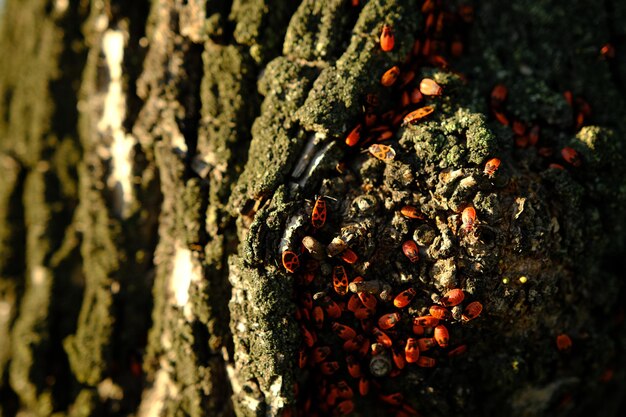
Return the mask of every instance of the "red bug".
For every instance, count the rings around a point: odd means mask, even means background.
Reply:
[[[380,144],[374,144],[369,146],[368,150],[370,154],[383,161],[389,161],[395,159],[396,154],[395,150],[391,146]]]
[[[357,294],[362,303],[369,309],[371,310],[375,310],[377,304],[377,300],[375,296],[371,294],[364,292],[359,292]]]
[[[440,320],[435,317],[431,316],[422,316],[414,318],[414,324],[420,325],[421,326],[431,328],[429,327],[434,327],[438,325],[439,321]]]
[[[363,304],[357,294],[352,294],[354,295],[351,295],[348,301],[347,307],[349,311],[354,312],[363,307]]]
[[[369,380],[364,377],[361,377],[359,381],[359,394],[360,392],[361,396],[365,396],[368,394],[369,390]]]
[[[313,319],[315,326],[320,330],[323,326],[324,318],[324,314],[323,309],[319,306],[315,306],[313,309]]]
[[[452,315],[451,316],[451,312],[444,307],[436,305],[434,305],[429,308],[429,312],[432,316],[442,320],[450,319]]]
[[[420,91],[423,95],[430,96],[438,96],[442,94],[442,87],[433,80],[429,78],[424,78],[420,83]]]
[[[505,85],[499,84],[495,86],[494,87],[491,92],[491,103],[493,107],[499,107],[506,99],[508,95],[508,90]]]
[[[554,163],[551,163],[549,166],[549,168],[554,169],[564,170],[564,167],[562,165]]]
[[[382,32],[380,36],[380,46],[383,51],[386,52],[393,50],[395,43],[395,38],[392,27],[388,25],[383,25]]]
[[[421,352],[426,351],[437,345],[435,338],[421,338],[417,340],[417,345],[419,349]]]
[[[356,358],[352,355],[346,356],[346,360],[348,372],[352,378],[358,378],[362,376],[360,365]]]
[[[402,248],[403,252],[408,259],[413,263],[415,263],[419,261],[419,250],[416,243],[412,240],[408,240],[403,243]]]
[[[394,299],[394,306],[398,308],[403,308],[407,306],[412,300],[416,294],[416,293],[415,289],[411,288],[406,289],[408,290],[403,291],[397,295]]]
[[[341,315],[341,310],[335,301],[330,298],[327,294],[321,292],[316,294],[312,297],[320,303],[326,314],[331,318],[339,318]]]
[[[417,362],[417,365],[421,367],[434,367],[436,364],[436,360],[432,358],[423,356],[420,356]]]
[[[564,160],[570,164],[576,167],[580,166],[581,164],[581,160],[579,155],[577,151],[574,149],[568,146],[566,146],[561,150],[561,154]]]
[[[402,394],[400,393],[393,393],[391,394],[385,395],[381,395],[379,396],[380,400],[387,403],[391,405],[397,406],[401,405],[402,402],[404,398]]]
[[[353,339],[357,335],[354,329],[345,325],[340,324],[336,322],[332,324],[332,330],[342,339],[347,341]]]
[[[394,66],[388,70],[382,75],[381,80],[381,84],[386,87],[389,87],[393,85],[397,80],[400,74],[400,70],[398,66]]]
[[[467,345],[461,345],[453,349],[448,352],[448,357],[454,357],[459,356],[463,354],[467,351]]]
[[[434,337],[437,343],[442,347],[447,347],[449,339],[449,333],[447,329],[444,325],[439,325],[435,327],[434,333]]]
[[[419,88],[414,88],[411,92],[410,96],[410,100],[412,104],[416,104],[420,103],[423,99],[423,96],[419,90]],[[405,121],[405,123],[409,123],[412,121]]]
[[[483,173],[489,177],[493,177],[495,173],[500,165],[501,161],[497,158],[491,158],[485,165]]]
[[[615,49],[613,45],[609,43],[607,43],[601,47],[600,52],[603,57],[611,59],[615,57]]]
[[[315,364],[323,362],[329,356],[331,352],[331,348],[327,346],[321,346],[313,349],[312,354],[312,362]]]
[[[434,107],[430,106],[426,106],[419,109],[413,111],[407,114],[403,119],[403,124],[413,124],[426,117],[434,112]]]
[[[341,259],[345,262],[349,264],[354,264],[358,259],[358,257],[355,252],[350,249],[351,248],[346,248],[340,255]]]
[[[378,322],[379,327],[384,330],[390,329],[396,325],[400,319],[401,315],[397,312],[393,312],[395,313],[390,313],[382,315],[379,319]]]
[[[364,341],[364,339],[362,335],[357,335],[355,338],[345,341],[343,345],[343,349],[348,352],[353,352],[359,349],[362,344]]]
[[[497,121],[504,126],[509,126],[510,123],[508,119],[504,113],[497,111],[493,111],[493,113]]]
[[[347,295],[348,287],[348,278],[344,266],[336,266],[333,270],[333,286],[335,291],[341,296]]]
[[[425,331],[424,326],[417,324],[414,321],[412,328],[413,334],[420,336],[424,334]]]
[[[446,293],[442,298],[441,296],[440,303],[444,306],[455,306],[459,304],[463,301],[464,297],[464,292],[460,289],[452,289]]]
[[[479,316],[482,311],[483,307],[481,303],[477,301],[474,301],[467,305],[463,313],[462,318],[463,321],[469,321]]]
[[[392,341],[390,337],[378,328],[374,327],[372,330],[372,334],[376,339],[377,342],[388,348],[392,346]]]
[[[345,380],[342,380],[337,383],[338,397],[338,398],[343,399],[349,399],[353,398],[354,394],[352,389]]]
[[[373,315],[374,311],[374,310],[367,309],[366,307],[361,307],[354,312],[355,318],[356,318],[360,320],[369,318]]]
[[[300,369],[301,369],[305,368],[308,361],[308,356],[305,348],[304,347],[299,350],[298,365]]]
[[[318,229],[324,226],[327,216],[327,209],[326,202],[323,197],[318,197],[315,203],[312,211],[311,220],[313,227]]]
[[[335,372],[339,370],[339,366],[338,362],[334,361],[330,362],[324,362],[320,364],[320,369],[323,375],[331,375],[335,373]]]
[[[300,264],[299,257],[295,252],[289,250],[285,250],[282,254],[282,261],[283,265],[288,272],[293,273],[299,268]]]
[[[392,349],[392,354],[393,360],[395,364],[398,369],[402,369],[406,366],[405,357],[395,349]]]
[[[570,337],[566,334],[561,334],[556,337],[556,340],[557,348],[562,351],[570,349],[572,345],[572,341]]]
[[[540,128],[537,124],[530,129],[528,137],[529,139],[529,145],[534,146],[538,143],[539,139]]]
[[[301,325],[301,332],[302,332],[305,344],[309,347],[312,347],[315,343],[317,338],[314,333],[310,331],[303,325]]]
[[[470,206],[465,208],[462,213],[462,217],[463,229],[468,232],[472,230],[474,227],[476,220],[476,212],[474,208]]]
[[[417,339],[412,338],[408,338],[405,347],[405,354],[406,362],[410,363],[414,363],[418,361],[420,352]]]
[[[349,146],[353,146],[357,145],[360,139],[362,127],[363,126],[359,123],[348,135],[345,140],[345,143]]]
[[[425,217],[416,207],[408,205],[402,207],[400,211],[402,215],[408,218],[417,219],[424,219]]]

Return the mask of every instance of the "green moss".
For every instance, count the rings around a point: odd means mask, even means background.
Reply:
[[[315,70],[310,67],[294,63],[284,58],[277,58],[266,67],[263,77],[259,82],[259,92],[266,96],[261,108],[261,114],[255,121],[252,127],[253,138],[248,152],[255,157],[249,159],[239,179],[231,200],[231,206],[236,209],[241,208],[247,199],[255,199],[272,193],[290,171],[295,161],[296,156],[304,145],[304,133],[293,118],[293,113],[302,103],[309,89]]]

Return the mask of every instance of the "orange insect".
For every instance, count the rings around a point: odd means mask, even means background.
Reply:
[[[384,24],[382,30],[380,37],[380,46],[383,51],[386,52],[393,50],[395,43],[395,37],[393,33],[393,30],[391,26]]]
[[[308,361],[308,358],[307,353],[305,348],[304,347],[299,350],[298,365],[300,369],[301,369],[305,368]]]
[[[407,306],[412,300],[416,294],[416,293],[415,289],[411,288],[406,289],[408,290],[403,291],[397,295],[394,299],[394,306],[398,308],[403,308]]]
[[[464,297],[464,292],[460,289],[452,289],[445,294],[440,300],[440,303],[444,306],[455,306],[459,304],[463,301]]]
[[[346,356],[346,360],[348,372],[352,378],[358,378],[362,376],[360,365],[356,358],[352,355]]]
[[[530,146],[534,146],[538,143],[539,139],[540,128],[537,124],[530,129],[528,137],[529,141]]]
[[[414,88],[411,92],[410,96],[410,100],[412,104],[417,104],[421,102],[423,98],[423,96],[419,90],[419,88]],[[407,123],[411,123],[409,122],[404,122]]]
[[[317,338],[316,337],[314,333],[310,331],[303,325],[301,325],[301,332],[302,332],[305,344],[309,347],[312,347],[315,343]]]
[[[395,159],[396,154],[395,150],[391,146],[380,144],[374,144],[369,146],[368,150],[370,154],[383,161],[389,161]]]
[[[570,337],[566,334],[561,334],[556,337],[556,340],[557,348],[562,351],[570,349],[572,345],[572,341]]]
[[[312,360],[314,364],[320,363],[324,361],[329,356],[331,352],[331,348],[326,346],[321,346],[323,347],[317,347],[313,349],[312,354]]]
[[[419,336],[423,335],[425,331],[424,326],[417,324],[414,321],[412,328],[412,330],[414,334]]]
[[[420,356],[417,362],[417,365],[421,367],[434,367],[436,364],[436,360],[432,358],[423,356]]]
[[[453,349],[448,352],[448,357],[454,357],[459,356],[463,354],[467,351],[467,345],[461,345]]]
[[[381,80],[381,84],[386,87],[389,87],[395,84],[400,74],[400,70],[398,66],[394,66],[388,70],[382,75]]]
[[[395,364],[398,369],[402,369],[404,368],[406,363],[405,361],[405,357],[401,354],[395,349],[392,349],[392,357]]]
[[[578,152],[574,149],[568,146],[566,146],[561,150],[561,154],[564,160],[570,164],[576,167],[579,167],[582,163],[579,155]]]
[[[377,342],[388,348],[392,346],[392,341],[390,337],[378,328],[374,327],[372,330],[372,334],[376,339]]]
[[[375,296],[371,294],[369,294],[365,292],[359,292],[357,294],[362,303],[370,310],[374,310],[375,309],[377,304],[377,300]]]
[[[349,399],[353,398],[354,394],[352,389],[345,380],[342,380],[337,383],[338,397],[338,398],[343,399]]]
[[[370,317],[374,314],[374,310],[371,310],[365,307],[360,307],[362,308],[357,309],[354,313],[355,318],[360,319],[358,320],[366,319]]]
[[[354,313],[354,312],[363,307],[363,305],[359,298],[357,294],[354,294],[349,298],[347,306],[348,310]]]
[[[421,338],[417,340],[417,345],[419,349],[421,352],[426,351],[437,345],[435,338]]]
[[[355,338],[345,341],[343,345],[343,349],[348,352],[353,352],[359,349],[362,344],[364,341],[364,339],[362,335],[357,335]]]
[[[334,361],[330,362],[324,362],[320,364],[320,369],[323,375],[330,375],[334,374],[338,369],[339,371],[339,366],[338,362]]]
[[[482,311],[483,307],[481,303],[477,301],[474,301],[467,305],[463,313],[462,318],[463,321],[469,321],[479,316]]]
[[[615,57],[615,49],[613,45],[609,43],[603,45],[600,50],[601,55],[605,58],[611,59]]]
[[[551,163],[549,166],[549,168],[554,169],[564,170],[564,167],[562,165],[554,163]]]
[[[333,286],[335,291],[341,296],[347,295],[348,287],[348,278],[344,266],[336,266],[333,270]]]
[[[414,317],[414,324],[420,325],[421,326],[430,328],[438,325],[439,321],[440,320],[435,317],[431,316],[422,316],[418,317]]]
[[[380,400],[387,403],[391,405],[397,406],[401,405],[402,402],[404,398],[402,394],[400,393],[392,393],[394,394],[385,395],[381,395],[379,396]]]
[[[283,265],[288,272],[293,273],[299,268],[300,264],[299,257],[295,252],[289,250],[285,250],[282,254],[282,261]]]
[[[314,324],[319,329],[323,328],[324,317],[324,313],[323,309],[319,306],[315,306],[312,311]]]
[[[331,299],[327,294],[323,300],[324,304],[324,310],[329,317],[332,318],[339,318],[341,315],[341,310],[340,308],[335,301]]]
[[[345,262],[349,264],[354,264],[358,259],[358,257],[355,252],[350,249],[351,248],[346,248],[340,255],[341,259]]]
[[[491,94],[491,103],[493,107],[499,107],[506,99],[508,95],[508,91],[507,87],[501,84],[498,84],[492,89]]]
[[[359,123],[348,135],[345,140],[346,144],[351,147],[357,145],[360,139],[362,127],[363,126]]]
[[[415,263],[419,261],[419,250],[416,243],[412,240],[408,240],[403,243],[402,248],[403,252],[408,259],[413,263]]]
[[[426,106],[409,113],[404,117],[403,122],[405,124],[411,124],[415,123],[429,115],[434,112],[434,106]]]
[[[397,312],[393,312],[395,313],[390,313],[382,315],[379,319],[378,322],[379,327],[384,330],[390,329],[396,325],[400,319],[401,315]]]
[[[313,227],[318,229],[324,226],[327,218],[327,208],[325,199],[322,197],[318,197],[315,203],[312,211],[311,220]]]
[[[429,312],[432,316],[437,318],[441,320],[450,319],[452,315],[450,311],[445,308],[441,306],[435,305],[434,305],[429,308]]]
[[[433,80],[429,78],[424,78],[420,83],[420,91],[423,95],[430,96],[437,96],[441,95],[443,90],[442,87]]]
[[[364,377],[361,377],[359,381],[359,392],[361,396],[365,396],[368,394],[369,390],[369,380]]]
[[[463,229],[467,232],[471,231],[474,227],[476,220],[476,212],[474,208],[470,206],[464,209],[462,213],[462,217]]]
[[[350,327],[335,322],[335,323],[332,324],[332,329],[339,337],[345,341],[353,339],[357,335],[355,330]]]
[[[434,333],[434,337],[438,344],[442,347],[447,347],[449,339],[449,333],[447,329],[444,325],[439,325],[435,327]]]
[[[416,207],[408,205],[405,205],[407,206],[402,207],[400,211],[402,215],[403,215],[408,218],[417,219],[424,219],[425,217]]]
[[[405,347],[405,354],[406,362],[410,363],[414,363],[418,361],[420,352],[417,339],[412,338],[408,338]]]
[[[498,122],[504,126],[509,126],[510,123],[508,119],[504,113],[496,111],[493,111],[493,113]]]
[[[485,165],[484,170],[484,174],[491,178],[491,176],[492,178],[500,165],[501,161],[497,158],[491,158]]]

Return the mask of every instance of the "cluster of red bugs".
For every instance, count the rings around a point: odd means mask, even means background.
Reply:
[[[423,290],[410,286],[395,289],[382,280],[367,280],[358,274],[354,267],[360,256],[338,237],[325,246],[313,236],[326,229],[331,206],[325,197],[318,197],[312,208],[310,234],[303,238],[301,250],[286,250],[281,254],[284,269],[295,276],[297,308],[296,317],[301,329],[303,343],[298,352],[297,364],[302,373],[296,388],[297,407],[285,409],[285,415],[325,416],[350,414],[364,397],[379,402],[392,410],[389,414],[398,417],[414,416],[419,414],[395,387],[390,387],[387,381],[399,376],[409,367],[428,369],[466,352],[467,346],[463,344],[451,344],[448,326],[473,320],[481,314],[482,304],[476,300],[463,305],[466,295],[460,288],[453,289],[442,295],[431,295],[432,305],[418,315],[408,312]],[[456,14],[441,10],[441,1],[425,0],[422,6],[425,31],[416,41],[406,62],[392,66],[382,74],[380,82],[384,89],[400,97],[398,107],[384,112],[379,109],[379,100],[375,94],[368,94],[361,121],[348,132],[344,143],[350,148],[362,148],[378,159],[388,161],[396,157],[395,149],[381,142],[393,139],[401,126],[416,123],[432,114],[436,107],[424,103],[443,94],[443,89],[434,79],[424,78],[418,81],[415,77],[421,64],[447,68],[448,64],[443,55],[459,56],[463,50],[463,32],[474,16],[470,6],[461,6]],[[393,27],[382,23],[378,40],[381,54],[395,49],[396,41]],[[420,262],[419,246],[411,239],[402,242],[400,249],[411,264]],[[469,233],[477,226],[476,210],[467,206],[462,213],[462,230]],[[408,205],[401,208],[400,213],[412,221],[425,221],[426,217],[416,207]],[[484,166],[485,176],[494,177],[501,161],[494,157]],[[332,280],[323,277],[321,265],[324,260],[331,264]]]
[[[503,125],[511,128],[514,134],[515,146],[519,148],[537,147],[537,151],[539,155],[545,158],[552,158],[555,154],[555,149],[542,142],[540,138],[541,127],[536,123],[529,127],[524,121],[516,119],[506,111],[506,102],[508,95],[508,90],[506,86],[502,84],[498,84],[491,90],[490,105],[491,111],[495,119]],[[566,91],[563,96],[573,111],[573,124],[577,131],[581,129],[591,113],[591,107],[585,100],[580,97],[574,97],[571,91]],[[566,163],[574,167],[579,167],[582,163],[581,156],[576,150],[569,146],[564,146],[556,156]],[[549,163],[549,168],[560,169],[564,169],[564,166],[558,161]]]
[[[424,368],[435,367],[440,356],[450,358],[463,354],[467,348],[465,344],[451,346],[447,323],[467,322],[481,315],[482,305],[477,301],[471,302],[461,309],[466,294],[460,289],[453,289],[440,296],[436,296],[426,315],[412,316],[405,312],[419,292],[413,287],[403,289],[394,294],[391,288],[378,280],[367,281],[361,276],[350,277],[350,268],[359,258],[349,247],[339,245],[334,241],[327,245],[326,253],[333,256],[337,262],[332,268],[332,290],[325,286],[319,272],[320,262],[311,255],[303,254],[299,255],[292,251],[283,251],[283,265],[287,271],[296,274],[298,306],[296,314],[303,337],[303,344],[298,353],[298,367],[309,374],[306,389],[298,387],[299,411],[308,416],[323,415],[347,415],[355,409],[355,397],[372,395],[380,401],[394,408],[396,417],[419,415],[405,400],[401,392],[387,392],[380,378],[386,376],[393,378],[401,375],[405,368],[413,365]],[[328,216],[327,202],[324,197],[319,197],[314,204],[311,215],[312,231],[323,228]],[[419,262],[418,245],[410,239],[402,243],[402,251],[411,263]],[[463,213],[463,227],[467,230],[474,228],[475,210],[469,206]],[[424,216],[414,206],[404,206],[399,213],[410,219],[423,220]],[[308,242],[316,240],[307,235],[305,246],[311,246]],[[316,287],[323,289],[314,293]]]

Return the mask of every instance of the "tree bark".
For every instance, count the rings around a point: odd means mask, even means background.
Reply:
[[[403,403],[426,415],[548,416],[598,414],[617,415],[625,385],[623,298],[625,173],[626,3],[618,1],[425,2],[414,0],[369,0],[355,6],[348,0],[154,0],[150,3],[108,0],[6,0],[0,32],[0,415],[280,416],[338,414],[338,404],[319,392],[346,379],[355,392],[355,416],[391,415],[402,408],[380,398],[400,391]],[[447,323],[452,347],[467,345],[464,356],[448,357],[449,349],[433,349],[437,364],[433,369],[407,365],[398,376],[374,377],[363,358],[363,371],[371,383],[369,395],[358,395],[358,385],[346,374],[344,342],[332,333],[329,318],[316,330],[305,298],[319,292],[347,302],[332,289],[332,270],[342,264],[350,276],[382,281],[393,295],[412,287],[418,292],[392,337],[395,345],[379,356],[388,361],[409,336],[411,317],[424,314],[437,297],[456,287],[485,307],[481,316],[467,323],[457,317]],[[401,87],[381,87],[381,75],[395,64],[414,71],[414,85],[427,76],[442,85],[444,95],[423,100],[436,108],[432,116],[415,124],[396,124],[390,144],[396,156],[385,161],[344,144],[345,137],[363,118],[364,109],[400,114]],[[330,346],[341,369],[331,377],[321,374],[319,366],[297,366],[299,353],[313,354],[302,330],[317,332],[315,346]],[[319,263],[301,246],[305,234],[326,245],[341,236],[360,258],[354,265],[325,254]],[[433,49],[459,41],[464,54],[445,63],[411,54],[418,39],[422,48],[429,38]],[[309,224],[316,195],[327,201],[328,221],[319,231]],[[396,46],[387,54],[377,45],[383,23],[393,26]],[[400,248],[408,238],[419,243],[421,260],[412,265]],[[286,249],[300,254],[300,270],[289,274],[280,258]],[[475,229],[464,226],[460,214],[467,206],[477,208]],[[407,203],[421,208],[424,219],[406,219],[399,211]],[[503,161],[493,178],[483,174],[484,163],[494,156]],[[574,342],[570,350],[557,350],[555,337],[567,333]],[[496,113],[526,125],[526,133],[501,124]],[[494,101],[489,95],[496,84],[507,85],[508,97]],[[560,152],[573,147],[582,163],[570,164]],[[397,310],[381,295],[377,315]],[[346,310],[337,323],[361,326]],[[540,128],[539,142],[528,145],[532,126]],[[306,284],[304,269],[316,267],[312,284]],[[363,329],[368,345],[375,338]]]

